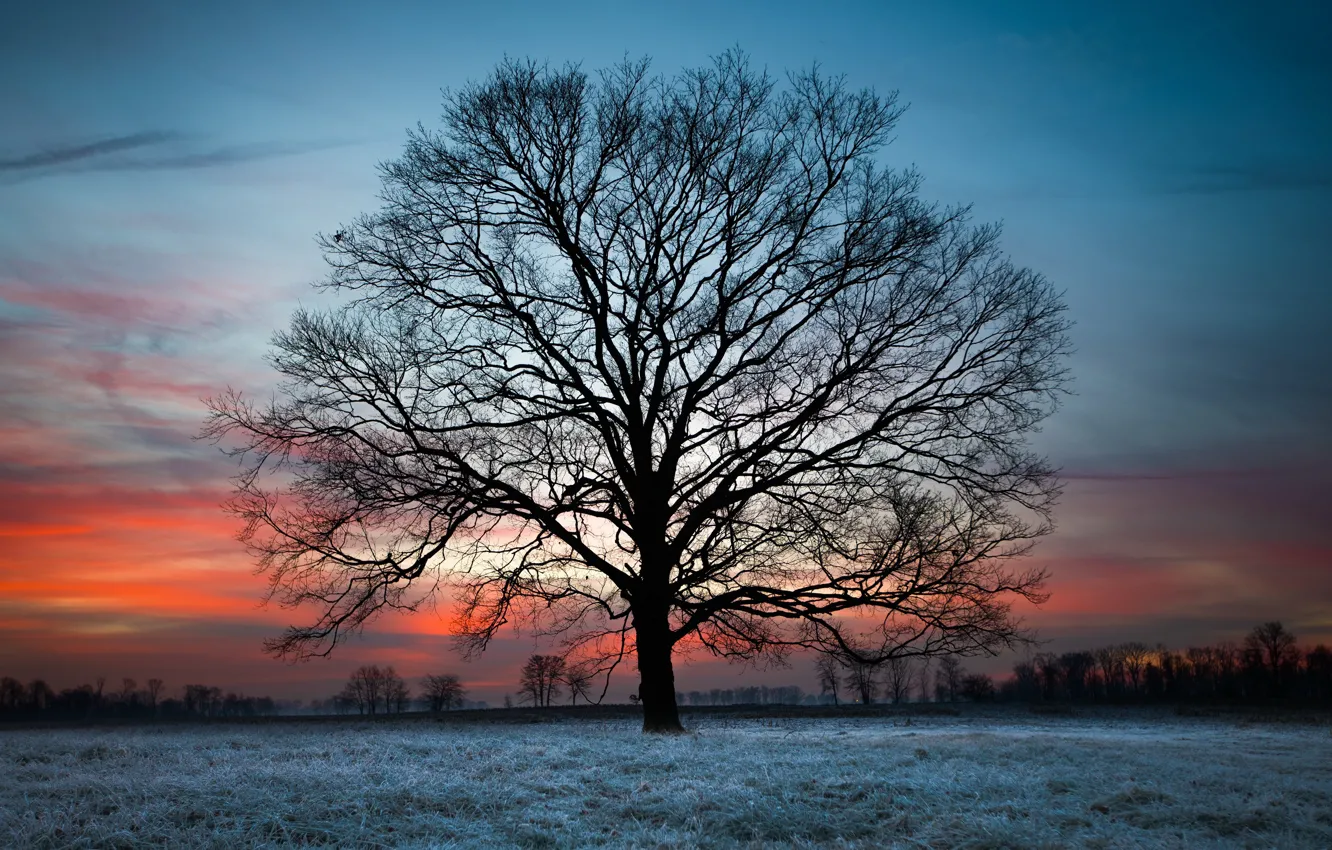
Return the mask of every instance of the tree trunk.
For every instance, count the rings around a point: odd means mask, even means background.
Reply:
[[[669,624],[664,606],[657,608],[651,611],[636,611],[634,617],[640,682],[639,697],[644,711],[643,728],[644,733],[682,733],[684,730],[680,722],[676,698]]]

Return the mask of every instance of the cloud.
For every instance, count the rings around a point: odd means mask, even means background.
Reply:
[[[84,143],[49,149],[11,159],[0,159],[0,171],[23,171],[71,165],[91,159],[144,147],[162,144],[179,138],[178,134],[162,131],[147,131],[127,135],[112,137]]]
[[[1177,481],[1189,479],[1201,479],[1263,476],[1269,471],[1262,468],[1243,468],[1241,469],[1198,469],[1154,472],[1123,470],[1077,469],[1065,469],[1060,472],[1060,477],[1067,481],[1117,482],[1156,481]]]
[[[298,155],[343,146],[346,142],[259,142],[199,148],[184,134],[173,131],[154,130],[110,137],[49,148],[0,160],[0,174],[10,173],[9,182],[78,172],[111,171],[139,172],[201,169],[230,166],[268,159]]]
[[[1254,160],[1246,162],[1210,165],[1193,168],[1165,181],[1161,188],[1166,194],[1203,195],[1255,192],[1308,191],[1332,188],[1332,172],[1323,167],[1296,163]]]
[[[1271,192],[1315,192],[1332,188],[1332,170],[1318,164],[1255,160],[1244,162],[1198,165],[1192,163],[1163,166],[1160,162],[1145,165],[1135,181],[1107,183],[1094,172],[1063,177],[1057,182],[1038,180],[1012,184],[996,189],[970,189],[970,194],[987,200],[1029,202],[1084,200],[1122,200],[1161,196],[1208,196]]]
[[[317,143],[255,143],[214,148],[210,150],[107,163],[101,170],[130,171],[184,170],[236,165],[254,161],[321,151],[346,144],[338,142]]]

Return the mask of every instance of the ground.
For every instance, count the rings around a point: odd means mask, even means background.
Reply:
[[[1179,847],[1332,848],[1332,727],[1326,718],[1191,717],[1132,711],[1063,716],[1032,714],[1023,709],[955,715],[914,713],[843,717],[785,717],[743,713],[686,715],[691,735],[643,737],[632,718],[567,718],[541,723],[433,721],[164,725],[106,728],[0,729],[0,847],[259,847],[328,845],[343,847],[741,847],[934,848]]]

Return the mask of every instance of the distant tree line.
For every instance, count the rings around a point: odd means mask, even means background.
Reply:
[[[1005,698],[1029,702],[1052,701],[1083,702],[1263,702],[1277,700],[1318,703],[1332,702],[1332,650],[1321,644],[1308,649],[1299,647],[1295,637],[1279,622],[1268,622],[1254,628],[1239,644],[1229,642],[1177,650],[1132,641],[1087,651],[1039,654],[1015,666],[1013,678],[1002,685],[1001,693]]]
[[[849,656],[828,653],[818,656],[816,663],[816,674],[820,692],[818,702],[838,705],[844,703],[867,705],[879,703],[900,704],[914,701],[931,702],[986,701],[995,698],[996,686],[988,675],[967,672],[958,656],[947,655],[936,658],[893,657],[880,664],[868,664]]]
[[[804,691],[799,685],[760,685],[675,692],[679,706],[895,704],[914,702],[1060,701],[1073,702],[1299,701],[1332,703],[1332,651],[1323,645],[1302,649],[1280,622],[1269,622],[1254,628],[1240,644],[1229,643],[1178,650],[1132,642],[1079,652],[1040,653],[1015,665],[1012,677],[997,683],[988,675],[968,671],[956,655],[928,658],[896,657],[874,665],[845,654],[825,653],[816,657],[817,694]],[[532,654],[520,670],[516,702],[536,707],[555,706],[567,693],[570,704],[601,701],[592,691],[599,671],[554,654]],[[411,704],[410,693],[392,668],[359,667],[337,699],[340,711],[367,713],[402,711]],[[418,705],[435,712],[465,706],[465,692],[456,675],[425,676]],[[511,695],[505,695],[505,708],[515,704]],[[639,705],[637,693],[628,700]]]
[[[149,678],[142,687],[132,678],[122,678],[119,688],[109,687],[104,677],[99,677],[92,683],[56,691],[43,679],[34,679],[26,684],[12,677],[0,677],[0,719],[27,720],[150,719],[227,718],[269,716],[277,713],[280,705],[270,697],[253,697],[201,684],[187,684],[180,689],[178,697],[168,697],[163,679]]]
[[[1077,652],[1040,653],[1015,665],[1012,677],[997,684],[987,675],[968,672],[956,656],[944,656],[936,660],[895,658],[877,666],[830,654],[820,655],[815,664],[822,702],[876,703],[987,701],[1117,703],[1150,702],[1179,703],[1208,701],[1249,703],[1273,701],[1332,703],[1332,651],[1323,645],[1300,649],[1295,638],[1280,622],[1267,622],[1252,629],[1239,644],[1228,642],[1179,650],[1134,641]],[[728,691],[714,696],[700,704],[731,704]],[[736,701],[757,701],[740,696]]]
[[[876,665],[824,653],[816,658],[817,695],[794,685],[759,685],[676,692],[680,706],[895,704],[914,702],[976,702],[995,701],[1101,703],[1271,702],[1332,703],[1332,651],[1326,646],[1303,647],[1279,621],[1256,626],[1240,643],[1227,642],[1178,650],[1131,641],[1080,652],[1040,653],[1015,665],[1012,677],[997,683],[989,676],[967,671],[956,655],[932,659],[895,658]],[[105,678],[56,692],[43,678],[24,683],[9,676],[0,677],[0,720],[32,719],[77,720],[113,718],[235,718],[273,715],[300,703],[279,703],[269,697],[252,697],[201,684],[188,684],[169,697],[162,679],[122,679],[119,687],[108,687]],[[343,689],[328,701],[312,701],[309,711],[370,715],[489,707],[466,699],[467,689],[455,673],[425,675],[415,696],[393,666],[364,665],[353,671]],[[593,688],[598,672],[559,655],[532,654],[519,672],[518,701],[535,707],[552,707],[567,694],[571,703],[600,701]]]
[[[484,703],[470,703],[465,698],[467,691],[456,674],[430,674],[422,679],[420,693],[414,695],[404,679],[398,674],[393,666],[363,665],[352,672],[346,685],[327,705],[338,713],[350,713],[354,711],[360,715],[398,714],[415,709],[437,712],[467,707],[485,707]],[[324,705],[316,702],[316,708]]]
[[[785,686],[748,686],[736,688],[715,688],[705,691],[696,690],[677,693],[677,700],[679,704],[693,707],[749,704],[762,705],[787,705],[810,704],[818,702],[815,696],[806,692],[798,684]]]

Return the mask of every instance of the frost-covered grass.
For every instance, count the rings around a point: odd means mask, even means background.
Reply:
[[[760,719],[692,718],[694,735],[644,738],[633,721],[572,721],[524,726],[417,722],[0,731],[0,847],[242,847],[308,845],[392,847],[1205,847],[1332,848],[1332,734],[1327,725],[1277,726],[1205,719],[1015,717],[900,717]]]

